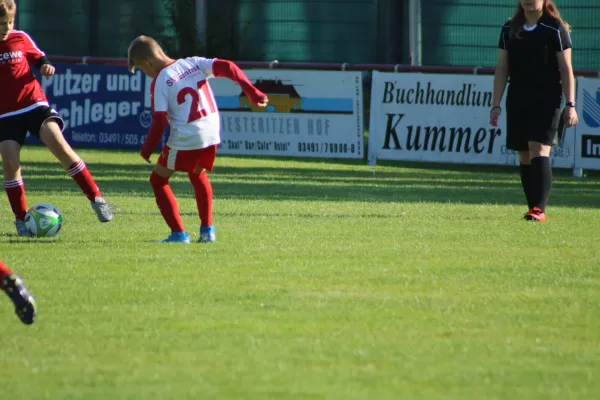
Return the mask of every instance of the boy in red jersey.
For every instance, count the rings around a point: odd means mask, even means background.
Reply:
[[[25,32],[13,30],[16,7],[14,0],[0,0],[0,153],[3,163],[4,185],[11,207],[16,219],[15,224],[19,236],[31,236],[23,221],[27,210],[23,180],[21,175],[20,152],[28,132],[40,138],[76,182],[87,197],[101,222],[108,222],[114,217],[85,164],[64,139],[62,132],[64,123],[58,114],[50,107],[43,91],[30,69],[30,63],[40,70],[41,74],[46,77],[52,76],[55,70],[43,53]]]
[[[217,147],[220,142],[220,118],[213,94],[207,80],[212,77],[226,77],[238,83],[244,92],[253,103],[266,108],[268,97],[256,88],[236,65],[229,61],[196,57],[175,60],[168,57],[154,39],[145,36],[141,36],[133,40],[128,50],[128,62],[131,73],[137,68],[153,79],[151,86],[151,97],[153,120],[149,133],[140,154],[148,162],[169,123],[171,129],[169,140],[163,149],[151,175],[150,180],[160,212],[171,230],[170,236],[161,242],[166,243],[190,243],[189,235],[185,232],[176,201],[168,182],[170,177],[177,171],[187,172],[194,189],[201,224],[199,242],[216,242],[216,235],[212,220],[212,187],[205,170],[212,171]]]
[[[0,290],[3,290],[13,303],[15,307],[15,312],[21,321],[25,324],[29,325],[33,323],[36,315],[36,304],[34,298],[23,284],[22,280],[15,274],[0,260]]]

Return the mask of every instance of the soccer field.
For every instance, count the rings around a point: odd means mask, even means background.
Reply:
[[[212,244],[168,245],[154,243],[169,233],[158,211],[148,180],[151,168],[134,152],[80,151],[108,201],[119,207],[113,222],[101,225],[80,190],[45,149],[29,147],[23,152],[24,176],[29,205],[49,201],[61,211],[66,222],[57,238],[45,240],[16,238],[6,195],[0,196],[0,257],[19,274],[37,298],[40,313],[34,326],[22,326],[5,295],[0,299],[0,398],[13,400],[62,399],[292,399],[599,399],[600,355],[600,179],[597,175],[578,180],[565,171],[556,173],[547,224],[528,223],[520,218],[525,211],[517,170],[420,164],[368,167],[364,163],[218,157],[212,180],[215,194],[214,215],[218,243]],[[197,239],[199,225],[192,189],[183,173],[171,180],[188,231]]]

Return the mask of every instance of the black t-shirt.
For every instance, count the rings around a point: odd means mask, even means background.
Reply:
[[[498,47],[508,51],[509,78],[512,87],[529,88],[535,88],[546,91],[560,91],[561,80],[557,58],[557,54],[572,47],[571,39],[568,30],[560,21],[548,15],[544,15],[535,26],[523,29],[520,34],[520,38],[510,36],[510,24],[506,23],[502,28]]]

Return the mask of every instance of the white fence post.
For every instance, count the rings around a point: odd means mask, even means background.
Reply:
[[[195,13],[196,29],[197,39],[202,43],[204,47],[206,46],[207,28],[207,0],[196,0],[196,8]]]
[[[422,46],[421,27],[422,23],[421,14],[421,0],[409,0],[409,42],[410,60],[410,64],[419,66],[422,65]]]

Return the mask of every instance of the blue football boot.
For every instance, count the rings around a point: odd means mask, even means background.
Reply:
[[[165,239],[160,241],[160,243],[180,243],[189,244],[190,242],[190,238],[187,232],[172,232],[169,236],[169,237]]]
[[[206,227],[201,227],[200,230],[200,237],[198,241],[200,243],[209,243],[216,242],[216,232],[214,226],[210,226]]]

